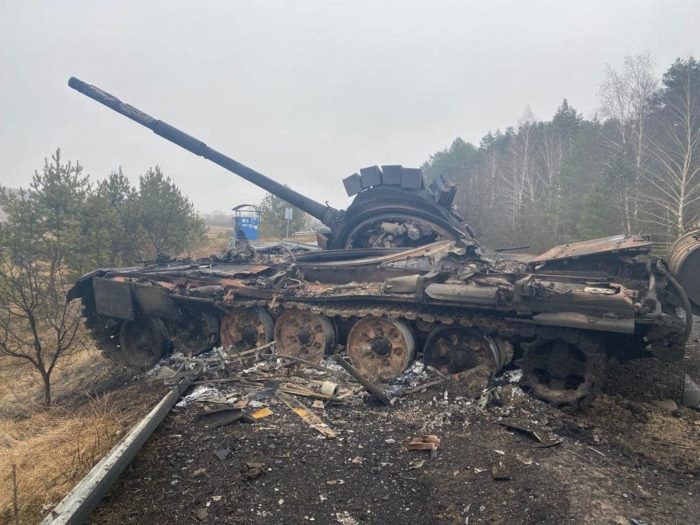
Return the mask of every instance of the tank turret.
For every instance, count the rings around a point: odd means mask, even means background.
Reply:
[[[144,126],[160,136],[195,154],[203,157],[273,194],[321,221],[329,230],[319,235],[319,245],[328,248],[404,247],[418,246],[443,239],[460,239],[475,245],[474,237],[466,222],[453,211],[452,204],[456,189],[453,184],[439,177],[426,187],[421,170],[397,165],[373,166],[365,168],[343,180],[346,192],[355,198],[347,210],[340,210],[314,200],[215,150],[196,138],[123,102],[105,91],[73,77],[68,82],[70,87]]]

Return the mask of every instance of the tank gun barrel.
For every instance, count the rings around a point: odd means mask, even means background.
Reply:
[[[158,135],[197,155],[205,158],[275,195],[318,219],[327,226],[332,227],[338,219],[342,212],[332,207],[317,202],[271,179],[247,166],[211,148],[201,141],[163,121],[159,120],[120,100],[114,96],[92,85],[86,83],[72,76],[67,84],[72,88],[115,111],[148,128]]]

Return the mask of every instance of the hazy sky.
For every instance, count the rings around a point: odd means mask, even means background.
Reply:
[[[25,186],[46,157],[59,146],[67,159],[79,159],[91,176],[101,178],[120,166],[134,182],[149,166],[157,164],[180,185],[199,210],[228,209],[242,202],[258,202],[264,192],[222,169],[183,150],[67,87],[71,74],[100,87],[139,108],[186,131],[236,159],[316,199],[341,207],[347,204],[340,180],[365,165],[396,163],[415,167],[459,136],[475,143],[488,131],[515,123],[528,104],[538,119],[549,119],[564,96],[588,118],[596,112],[598,88],[607,64],[618,67],[625,55],[651,51],[660,74],[676,57],[698,52],[700,1],[463,1],[198,1],[0,1],[0,185]]]

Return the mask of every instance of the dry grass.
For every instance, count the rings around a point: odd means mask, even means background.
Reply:
[[[225,227],[208,225],[206,235],[197,246],[182,255],[184,257],[199,258],[222,254],[230,248],[232,232],[232,227]],[[291,237],[291,240],[302,243],[315,244],[317,240],[315,232],[311,234]],[[269,241],[278,241],[283,239],[276,237],[266,237],[262,240]]]
[[[208,225],[206,235],[199,244],[182,256],[188,256],[194,258],[207,257],[211,255],[216,255],[221,254],[229,248],[232,234],[232,227],[225,227]]]
[[[25,417],[42,408],[41,403],[43,396],[43,386],[39,376],[26,361],[3,357],[0,361],[0,418],[10,418]],[[100,352],[92,348],[87,348],[77,353],[63,358],[62,357],[52,375],[52,393],[55,400],[60,404],[67,396],[78,397],[84,392],[87,384],[98,385],[108,380],[114,374],[115,370],[113,363],[103,358]]]
[[[106,383],[114,382],[116,369],[95,350],[79,352],[64,363],[53,373],[54,393],[57,404],[48,411],[41,406],[41,385],[31,368],[23,364],[4,360],[0,369],[0,523],[14,523],[13,511],[12,464],[16,465],[18,488],[17,493],[21,524],[37,523],[50,507],[57,503],[153,404],[159,395],[155,392],[144,393],[143,384],[138,384],[103,395],[90,397],[86,393]]]
[[[0,517],[3,522],[11,522],[13,518],[13,494],[11,476],[12,464],[17,466],[17,498],[21,523],[37,523],[50,506],[57,503],[118,440],[125,430],[130,416],[115,409],[111,394],[92,400],[76,411],[62,411],[58,409],[36,412],[22,421],[0,420],[0,471],[2,478],[0,485]]]

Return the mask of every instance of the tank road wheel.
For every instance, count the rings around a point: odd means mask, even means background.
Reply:
[[[170,350],[170,341],[166,327],[162,320],[158,318],[144,316],[131,320],[126,320],[122,323],[119,337],[120,341],[121,359],[129,366],[136,369],[146,369],[156,364],[166,351]]]
[[[523,345],[525,349],[524,356],[518,363],[523,373],[521,383],[530,389],[533,395],[559,408],[567,407],[584,408],[588,406],[601,387],[604,377],[605,357],[599,350],[594,340],[585,339],[575,342],[561,338],[553,339],[539,339],[532,343]]]
[[[495,375],[503,366],[509,362],[513,354],[511,344],[499,338],[493,338],[477,331],[461,327],[443,326],[434,328],[426,340],[424,348],[424,363],[447,373],[456,373],[477,368],[482,368],[488,371],[489,377]]]
[[[265,345],[273,340],[274,321],[268,312],[261,308],[254,309],[236,308],[228,311],[221,322],[220,339],[225,351],[232,349],[239,352]]]
[[[182,321],[170,325],[172,335],[172,339],[175,350],[189,356],[197,355],[214,347],[219,340],[219,333],[220,329],[218,317],[211,312],[201,311],[183,311]]]
[[[367,317],[359,320],[350,330],[347,341],[347,349],[350,360],[363,376],[373,381],[378,380],[386,382],[400,375],[411,363],[415,355],[415,341],[414,336],[408,325],[401,321],[374,317]]]
[[[290,309],[283,312],[276,321],[274,332],[276,350],[278,354],[296,357],[317,363],[321,363],[327,353],[329,353],[334,349],[336,341],[336,331],[329,319],[304,311]]]

